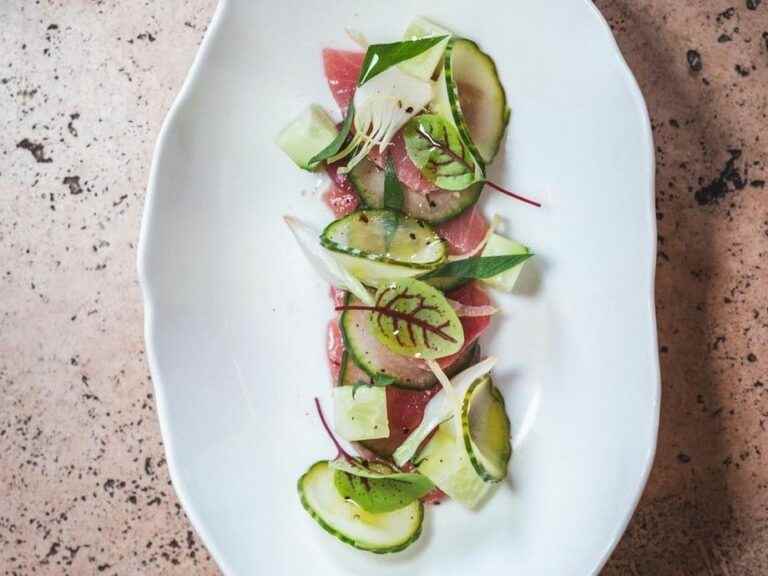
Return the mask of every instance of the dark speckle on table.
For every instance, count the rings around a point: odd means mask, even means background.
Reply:
[[[715,203],[725,198],[728,193],[735,191],[742,190],[746,187],[746,182],[737,166],[737,162],[741,157],[743,151],[736,149],[727,150],[729,157],[718,176],[706,185],[696,191],[695,198],[698,204],[703,206]]]
[[[83,190],[80,180],[80,176],[66,176],[62,181],[63,184],[68,187],[70,195],[77,195],[82,194]]]
[[[17,143],[16,147],[20,149],[27,150],[32,156],[37,163],[51,163],[53,159],[46,155],[44,144],[33,142],[26,137]]]
[[[687,51],[686,56],[689,68],[694,72],[700,72],[703,68],[703,64],[701,54],[697,50],[691,49]]]

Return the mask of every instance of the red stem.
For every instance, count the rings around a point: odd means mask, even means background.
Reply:
[[[496,190],[502,193],[519,200],[529,204],[537,207],[541,207],[541,204],[539,202],[532,200],[520,195],[514,193],[505,189],[490,181],[486,180],[485,183]]]
[[[428,139],[433,146],[438,148],[453,158],[464,166],[467,170],[472,171],[474,170],[474,166],[470,165],[463,157],[457,154],[447,146],[436,140],[425,130],[420,125],[419,132]],[[516,199],[537,207],[541,207],[540,203],[514,193],[505,189],[490,181],[485,180],[485,183],[500,192]]]
[[[409,314],[393,310],[392,309],[379,306],[355,305],[336,306],[334,311],[370,311],[389,316],[403,321],[407,323],[411,323],[425,330],[433,333],[453,343],[457,342],[455,338],[446,333],[445,331]]]
[[[315,397],[314,400],[319,417],[324,428],[330,438],[338,451],[338,457],[343,457],[349,461],[354,461],[354,458],[346,452],[335,437],[326,420],[320,404],[319,398]]]

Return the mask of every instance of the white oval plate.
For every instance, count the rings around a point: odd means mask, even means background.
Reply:
[[[580,576],[598,571],[622,534],[646,482],[656,444],[660,389],[653,294],[656,237],[654,203],[652,138],[645,104],[604,20],[586,0],[475,1],[338,0],[331,2],[226,0],[221,3],[193,69],[162,130],[152,170],[141,237],[139,269],[146,300],[146,341],[171,476],[188,516],[227,575],[281,574],[454,575],[481,573]],[[326,288],[303,260],[280,216],[289,213],[319,222],[331,220],[319,200],[320,178],[297,169],[273,143],[274,135],[306,105],[315,101],[335,110],[323,76],[320,48],[327,45],[352,47],[343,28],[355,27],[374,41],[393,41],[414,15],[426,15],[479,42],[496,60],[513,109],[508,137],[491,176],[516,191],[540,198],[546,207],[539,210],[486,191],[483,209],[505,215],[509,234],[533,247],[538,259],[528,269],[519,294],[495,299],[504,312],[484,341],[485,351],[501,357],[496,376],[513,419],[515,449],[509,480],[481,510],[472,514],[451,503],[428,510],[422,540],[401,555],[379,557],[347,548],[323,532],[302,510],[295,490],[298,477],[313,461],[334,455],[311,408],[313,395],[327,396],[329,385],[324,346],[325,328],[331,314]]]

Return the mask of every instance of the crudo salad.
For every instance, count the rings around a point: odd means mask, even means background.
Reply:
[[[485,219],[476,204],[483,191],[502,193],[534,207],[539,204],[486,179],[486,169],[498,153],[511,114],[494,60],[475,43],[423,18],[415,18],[400,41],[369,45],[360,33],[349,31],[360,50],[323,49],[322,56],[327,83],[339,108],[338,119],[314,104],[278,134],[277,144],[301,169],[326,172],[332,184],[323,197],[336,217],[320,232],[292,215],[284,218],[310,264],[329,283],[336,316],[328,328],[328,352],[333,384],[333,419],[326,418],[319,400],[314,399],[320,423],[337,450],[334,457],[313,463],[298,481],[299,498],[307,513],[325,530],[348,545],[377,554],[402,551],[419,538],[426,508],[448,499],[475,509],[506,476],[512,451],[510,423],[501,391],[494,384],[492,371],[498,359],[484,356],[477,341],[497,312],[486,290],[512,291],[525,262],[533,256],[529,248],[499,233],[500,218]]]

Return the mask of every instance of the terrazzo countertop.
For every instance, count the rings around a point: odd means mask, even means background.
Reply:
[[[99,0],[5,0],[0,3],[0,549],[1,575],[51,574],[218,574],[216,567],[188,523],[169,482],[143,346],[142,303],[136,276],[136,244],[150,159],[162,119],[182,83],[215,6],[215,0],[146,0],[140,3]],[[630,527],[603,574],[639,576],[765,576],[768,564],[768,188],[768,0],[598,0],[647,99],[657,146],[658,262],[656,295],[664,392],[659,449],[647,490]]]

